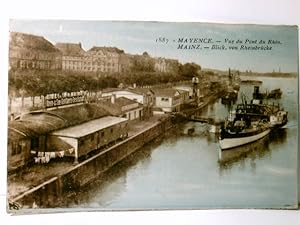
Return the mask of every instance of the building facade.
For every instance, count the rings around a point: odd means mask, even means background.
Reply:
[[[78,71],[82,71],[83,69],[83,62],[85,54],[85,52],[81,45],[81,43],[75,44],[77,43],[57,43],[55,46],[61,51],[62,55],[62,68],[63,70]]]
[[[124,51],[117,48],[109,47],[94,47],[87,51],[83,60],[83,71],[97,72],[114,73],[121,72],[121,67],[120,58],[123,53],[124,55]]]
[[[116,116],[128,119],[129,121],[136,120],[140,120],[144,119],[144,114],[143,105],[134,100],[129,99],[125,97],[118,97],[118,99],[114,93],[113,95],[109,96],[103,97],[103,100],[99,102],[100,107],[107,111],[114,116]]]
[[[34,35],[15,32],[10,32],[9,53],[9,65],[11,69],[20,69],[55,70],[62,70],[62,53],[51,43],[43,37]]]
[[[155,106],[154,113],[159,113],[159,112],[163,113],[180,112],[181,105],[185,103],[185,102],[189,100],[189,93],[188,91],[172,89],[173,88],[170,88],[166,89],[158,89],[154,91],[155,95]]]

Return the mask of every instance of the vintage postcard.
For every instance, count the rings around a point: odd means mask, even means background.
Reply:
[[[43,20],[11,20],[9,34],[8,106],[7,187],[7,211],[12,214],[67,211],[100,210],[222,209],[227,208],[294,209],[298,207],[298,56],[298,27],[291,26],[197,23]]]

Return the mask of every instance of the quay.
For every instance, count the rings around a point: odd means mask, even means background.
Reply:
[[[38,208],[59,207],[61,201],[73,191],[84,187],[103,174],[113,166],[154,139],[160,137],[176,124],[170,113],[163,115],[155,115],[145,120],[141,120],[134,121],[130,125],[127,138],[105,148],[93,155],[77,164],[69,161],[53,161],[46,165],[39,164],[30,166],[23,169],[19,172],[8,176],[8,191],[7,195],[9,208],[8,211],[17,213],[16,209],[20,209],[24,210],[37,207]],[[208,97],[195,108],[182,111],[186,115],[190,115],[197,114],[201,109],[219,98],[221,93],[214,93]]]
[[[10,205],[20,207],[25,209],[35,205],[41,208],[44,208],[48,206],[55,206],[60,202],[60,198],[65,197],[71,190],[80,188],[88,184],[114,165],[135,151],[139,149],[145,144],[163,134],[172,127],[170,117],[164,116],[156,117],[155,115],[154,117],[144,122],[139,122],[133,125],[129,132],[129,136],[126,140],[122,141],[79,163],[75,165],[71,162],[56,162],[50,163],[46,166],[42,165],[35,165],[26,169],[17,175],[8,177],[8,200]]]

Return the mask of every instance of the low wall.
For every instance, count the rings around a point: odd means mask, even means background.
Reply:
[[[47,181],[14,198],[9,200],[11,202],[15,205],[20,205],[23,209],[36,207],[43,208],[48,208],[59,207],[60,199],[64,198],[68,193],[73,192],[93,181],[111,167],[142,147],[142,146],[165,133],[165,131],[172,127],[172,123],[170,118],[166,118],[158,123],[157,123],[148,129],[133,136],[90,158],[70,169],[64,172],[58,176],[54,177]]]

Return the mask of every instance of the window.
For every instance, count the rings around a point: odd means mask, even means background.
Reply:
[[[17,155],[21,153],[22,151],[22,147],[21,143],[12,143],[11,146],[11,156]]]
[[[113,128],[112,129],[111,127],[110,132],[113,133]]]
[[[94,139],[94,134],[93,135],[92,133],[90,138],[92,142]]]
[[[34,149],[39,148],[39,139],[37,136],[36,138],[32,138],[31,141],[31,149]]]
[[[101,137],[104,137],[104,131],[101,132]]]

